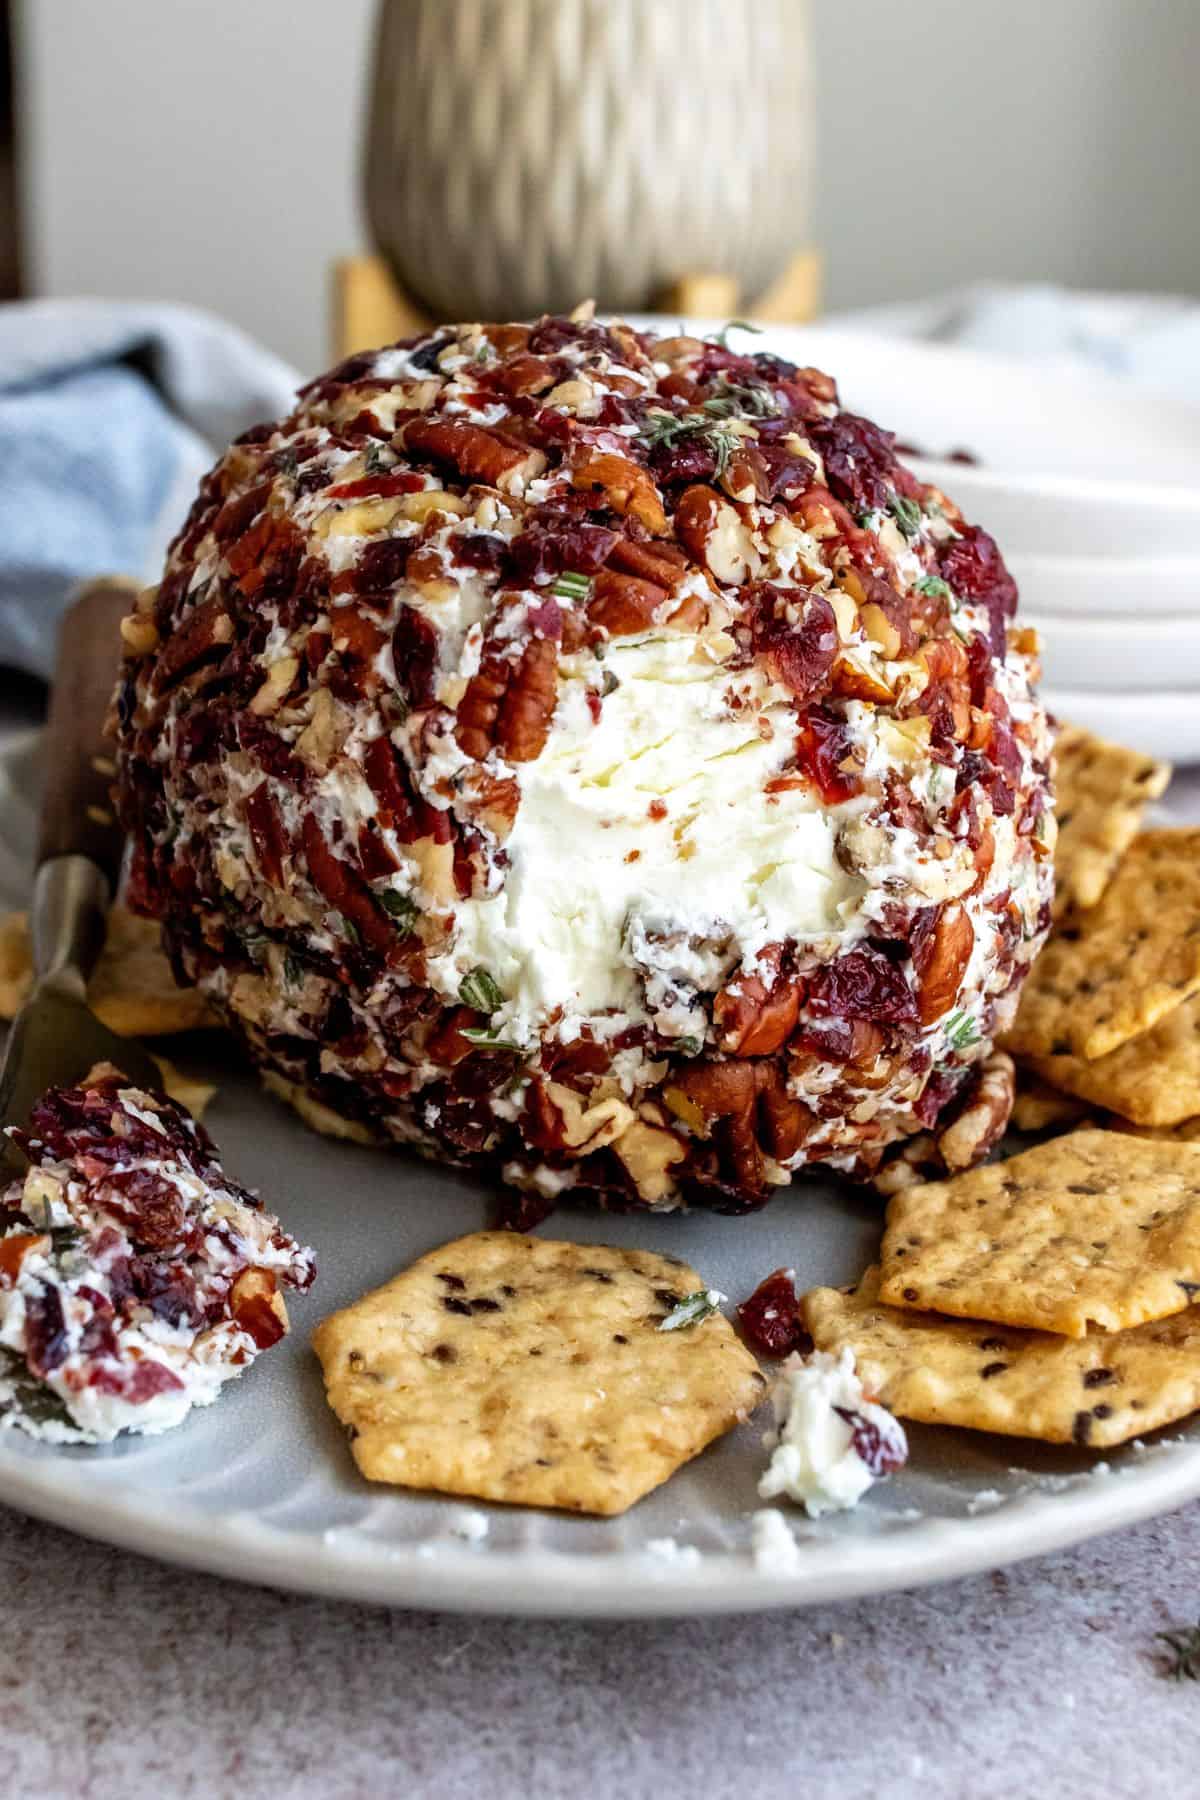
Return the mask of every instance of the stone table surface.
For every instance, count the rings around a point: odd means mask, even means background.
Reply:
[[[171,1568],[88,1542],[0,1507],[0,1790],[8,1800],[175,1800],[175,1796],[337,1800],[402,1793],[420,1800],[578,1796],[591,1800],[757,1799],[1007,1800],[1032,1793],[1054,1800],[1140,1800],[1149,1793],[1200,1793],[1200,1684],[1167,1678],[1154,1634],[1200,1621],[1200,1503],[1057,1555],[942,1586],[780,1615],[619,1625],[438,1617],[283,1594]],[[1200,815],[1200,775],[1192,772],[1171,790],[1175,816]],[[28,697],[0,703],[0,741],[32,706]]]
[[[166,1568],[0,1510],[0,1579],[5,1625],[0,1648],[0,1789],[11,1800],[237,1796],[237,1800],[404,1796],[441,1800],[576,1796],[584,1800],[756,1799],[921,1800],[1091,1800],[1200,1792],[1200,1683],[1167,1680],[1156,1663],[1154,1632],[1200,1616],[1200,1505],[1081,1548],[950,1585],[784,1615],[623,1625],[443,1618],[285,1595]]]

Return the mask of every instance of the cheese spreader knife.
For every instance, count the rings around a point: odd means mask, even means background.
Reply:
[[[104,942],[107,909],[116,890],[124,840],[112,812],[113,746],[102,730],[120,663],[120,618],[131,610],[134,584],[102,579],[85,585],[63,618],[44,746],[44,789],[30,918],[34,987],[11,1028],[0,1070],[0,1125],[27,1125],[34,1102],[47,1087],[77,1084],[97,1062],[112,1062],[138,1086],[161,1087],[161,1075],[151,1057],[136,1042],[116,1036],[96,1018],[86,1003],[87,981]],[[9,1169],[23,1173],[25,1160],[5,1136],[2,1161]]]

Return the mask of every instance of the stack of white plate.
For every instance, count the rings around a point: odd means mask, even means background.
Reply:
[[[1021,619],[1037,626],[1044,640],[1044,693],[1054,713],[1153,754],[1200,763],[1200,412],[1189,405],[1148,392],[1103,372],[1020,360],[948,346],[888,339],[834,326],[771,327],[759,338],[733,338],[736,347],[769,348],[793,360],[822,367],[838,378],[843,404],[894,430],[901,441],[940,455],[963,447],[979,458],[976,464],[908,457],[916,471],[954,497],[968,519],[993,532],[1021,590]]]
[[[1162,486],[1136,481],[1003,474],[985,469],[917,460],[916,470],[954,496],[968,518],[983,524],[997,537],[1020,590],[1022,621],[1037,627],[1044,641],[1044,689],[1056,714],[1153,753],[1183,761],[1200,759],[1200,487]]]

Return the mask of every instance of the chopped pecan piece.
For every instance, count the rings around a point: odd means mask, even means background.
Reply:
[[[968,1170],[984,1159],[999,1141],[1007,1127],[1015,1095],[1015,1069],[1012,1058],[997,1050],[978,1065],[962,1096],[955,1104],[950,1124],[939,1123],[936,1135],[937,1146],[946,1169],[952,1173]]]
[[[619,537],[606,558],[608,568],[657,585],[665,590],[671,590],[687,567],[687,556],[673,544],[661,542],[640,543],[627,536]]]
[[[718,581],[727,585],[738,586],[757,577],[760,570],[760,559],[750,532],[733,504],[707,485],[696,484],[685,489],[680,498],[674,521],[676,533],[695,559],[707,567]]]
[[[760,954],[759,961],[769,967],[769,980],[759,976],[738,976],[716,996],[713,1008],[713,1020],[719,1046],[729,1054],[740,1057],[767,1056],[781,1048],[796,1026],[804,984],[793,978],[779,973],[780,946],[770,946]]]
[[[284,861],[291,851],[280,812],[272,794],[268,782],[264,780],[250,792],[245,801],[246,820],[263,878],[272,885],[281,889],[284,885]]]
[[[658,609],[670,598],[669,592],[655,583],[606,568],[594,579],[592,599],[588,607],[588,617],[591,623],[605,630],[612,637],[637,634],[646,630],[653,622]]]
[[[887,1197],[919,1183],[961,1173],[983,1161],[1002,1138],[1012,1110],[1015,1091],[1015,1068],[1011,1057],[997,1050],[974,1068],[969,1079],[934,1128],[909,1140],[876,1171],[871,1184]]]
[[[974,946],[974,930],[969,916],[961,904],[952,901],[941,909],[933,929],[919,948],[915,959],[920,980],[918,1010],[922,1024],[931,1024],[946,1013],[955,1001]]]
[[[249,1335],[260,1350],[270,1347],[287,1333],[288,1317],[282,1297],[278,1291],[276,1277],[271,1270],[250,1266],[236,1277],[230,1290],[230,1308],[236,1323]]]
[[[197,605],[167,639],[156,661],[152,681],[155,691],[162,694],[204,663],[223,655],[235,636],[234,622],[220,598],[212,598]]]
[[[395,946],[396,932],[391,922],[376,904],[368,888],[354,869],[334,854],[312,813],[305,816],[302,831],[303,847],[312,884],[330,906],[346,920],[360,939],[372,949],[386,954]]]
[[[669,527],[656,484],[647,470],[626,457],[584,446],[577,451],[573,460],[572,479],[577,488],[590,489],[603,494],[606,503],[614,512],[634,518],[653,536],[666,536]]]

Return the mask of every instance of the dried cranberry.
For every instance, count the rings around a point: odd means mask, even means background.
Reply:
[[[545,583],[566,572],[591,575],[601,568],[617,541],[618,533],[606,527],[582,521],[560,512],[549,512],[535,519],[509,546],[514,572],[525,583]]]
[[[808,428],[809,439],[822,455],[828,485],[834,495],[860,513],[884,508],[895,483],[896,461],[893,448],[894,436],[866,419],[848,412],[840,412],[831,419],[813,421]]]
[[[672,445],[661,445],[653,451],[649,460],[650,466],[662,484],[677,484],[704,481],[715,475],[717,467],[716,455],[699,436],[687,436]]]
[[[180,1378],[163,1363],[151,1358],[144,1358],[139,1361],[124,1386],[123,1396],[130,1404],[141,1404],[162,1393],[183,1390],[184,1384]]]
[[[438,634],[431,622],[411,606],[401,605],[393,634],[392,645],[397,687],[413,706],[418,708],[430,705],[434,699],[434,679],[438,658]]]
[[[956,1096],[963,1082],[965,1070],[938,1070],[932,1073],[921,1094],[913,1103],[913,1111],[920,1124],[927,1129],[931,1128],[937,1123],[943,1112]]]
[[[453,559],[458,564],[490,572],[499,572],[505,565],[508,554],[507,540],[497,534],[485,532],[472,532],[465,536],[454,537],[451,544]]]
[[[545,316],[532,328],[526,348],[531,355],[540,356],[554,355],[575,347],[607,356],[619,364],[628,360],[625,349],[607,328],[595,321],[577,321],[561,316]]]
[[[834,804],[850,798],[860,790],[860,780],[852,767],[847,767],[851,749],[850,737],[844,723],[828,714],[818,707],[801,714],[797,724],[796,755],[797,768],[811,780],[827,803]]]
[[[754,590],[752,631],[756,651],[766,660],[776,678],[802,702],[812,702],[827,690],[839,643],[836,618],[829,602],[820,594],[796,595],[763,583]],[[783,614],[799,605],[803,608],[799,623],[791,624]]]
[[[1006,624],[1016,611],[1018,596],[1016,584],[1006,568],[995,540],[980,527],[964,526],[960,537],[945,547],[940,554],[939,567],[941,575],[960,597],[985,606],[989,615],[989,636],[993,653],[1000,659],[1006,654]]]
[[[785,1269],[779,1269],[764,1279],[737,1310],[742,1335],[755,1353],[767,1357],[782,1357],[794,1351],[812,1349],[812,1340],[802,1324],[792,1273]]]
[[[498,1197],[496,1209],[496,1223],[499,1228],[524,1233],[532,1231],[552,1214],[559,1203],[557,1196],[507,1187]]]
[[[817,971],[810,983],[808,1001],[811,1010],[819,1016],[914,1026],[919,1020],[916,997],[901,969],[876,946],[868,945],[853,950]]]
[[[185,1205],[176,1186],[147,1167],[111,1170],[100,1187],[99,1197],[102,1205],[123,1220],[136,1244],[155,1249],[164,1249],[179,1246],[187,1235],[187,1217]]]
[[[352,591],[361,593],[390,591],[404,577],[414,542],[412,538],[390,537],[367,545],[361,554],[355,567]]]
[[[804,491],[813,484],[815,477],[815,466],[809,458],[791,451],[781,444],[759,443],[758,452],[766,471],[766,499],[772,500],[782,493],[793,495]]]
[[[186,1322],[197,1324],[201,1322],[202,1310],[198,1303],[195,1285],[186,1267],[179,1263],[167,1263],[151,1256],[131,1258],[130,1273],[135,1296],[157,1316],[174,1328]]]
[[[69,1341],[60,1292],[56,1285],[42,1284],[38,1292],[25,1297],[26,1354],[30,1369],[42,1378],[62,1364],[69,1352]]]
[[[835,1405],[834,1409],[851,1429],[853,1449],[875,1479],[879,1479],[900,1469],[907,1462],[907,1446],[902,1429],[890,1415],[880,1420],[870,1419],[854,1410]]]

